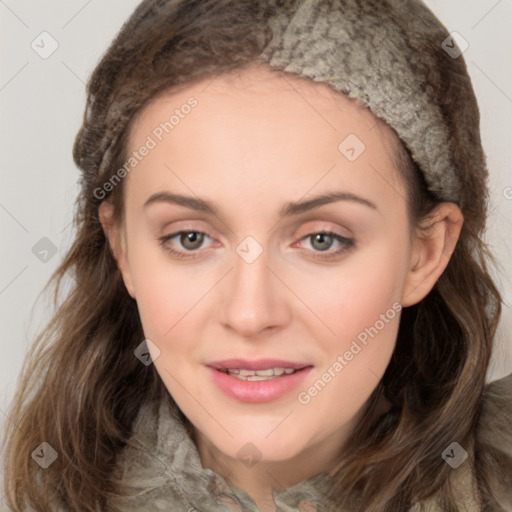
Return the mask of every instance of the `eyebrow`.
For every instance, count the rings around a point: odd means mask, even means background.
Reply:
[[[364,205],[377,211],[379,211],[375,203],[350,192],[338,191],[321,194],[305,201],[293,202],[286,203],[280,210],[280,217],[286,217],[301,214],[317,208],[324,205],[339,201],[349,201]],[[143,205],[144,208],[156,203],[169,203],[212,214],[218,216],[220,211],[209,201],[200,198],[165,192],[159,192],[150,196]]]

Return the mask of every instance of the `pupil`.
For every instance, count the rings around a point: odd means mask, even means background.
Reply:
[[[327,239],[331,239],[331,236],[326,234],[317,234],[315,237],[315,241],[319,239],[320,243],[325,242],[324,238],[327,237]],[[320,248],[320,250],[324,250],[329,248],[324,246],[323,248]],[[328,246],[330,246],[330,243],[327,243]],[[331,242],[331,240],[328,240],[328,242]]]
[[[185,233],[182,237],[184,236],[184,244],[182,239],[182,242],[184,246],[185,247],[192,248],[198,248],[193,244],[196,243],[198,238],[200,242],[202,241],[202,236],[195,232],[188,232],[190,233]],[[188,245],[189,241],[192,245],[192,247],[188,247]],[[201,243],[200,244],[199,242],[199,247],[201,244]]]

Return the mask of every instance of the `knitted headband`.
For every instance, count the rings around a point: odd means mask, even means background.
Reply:
[[[324,83],[358,101],[393,128],[423,174],[428,187],[437,199],[454,202],[465,209],[466,222],[472,218],[481,225],[488,173],[480,138],[478,105],[461,51],[455,40],[421,0],[144,0],[125,25],[94,73],[88,86],[89,98],[83,126],[76,140],[74,151],[75,163],[84,170],[83,193],[88,198],[109,172],[119,147],[117,140],[153,88],[165,90],[169,82],[184,83],[198,74],[232,68],[256,59],[278,69]]]
[[[441,199],[458,203],[467,173],[479,173],[484,180],[488,175],[480,142],[478,106],[461,52],[454,39],[432,13],[418,0],[347,0],[339,1],[305,0],[298,3],[296,11],[290,16],[284,12],[269,20],[274,36],[261,55],[261,59],[276,68],[329,84],[336,90],[356,99],[393,128],[404,143],[424,174],[429,190]]]

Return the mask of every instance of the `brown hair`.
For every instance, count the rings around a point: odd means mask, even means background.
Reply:
[[[135,301],[128,295],[97,216],[101,200],[94,194],[126,161],[130,125],[138,112],[161,92],[255,62],[272,36],[267,19],[281,9],[296,9],[294,1],[216,0],[144,0],[126,22],[96,68],[87,85],[87,103],[82,126],[76,138],[72,156],[81,171],[81,193],[77,201],[75,219],[76,239],[46,287],[53,283],[56,313],[36,340],[30,358],[25,362],[16,396],[11,405],[5,438],[5,488],[9,505],[16,511],[25,510],[27,505],[39,511],[69,510],[100,511],[120,489],[111,475],[118,453],[129,440],[133,422],[143,402],[161,399],[167,392],[153,365],[141,365],[133,352],[144,338]],[[476,434],[486,376],[494,337],[501,310],[501,297],[488,271],[487,261],[494,260],[481,236],[485,226],[488,196],[487,185],[480,175],[468,174],[459,204],[465,220],[460,237],[447,268],[429,294],[421,302],[402,311],[396,348],[386,372],[368,402],[368,415],[383,394],[393,406],[364,432],[355,436],[332,491],[342,508],[350,503],[350,510],[396,512],[437,493],[443,510],[457,510],[449,481],[450,468],[439,456],[454,439],[463,445],[475,437],[473,462],[485,510],[499,510],[494,484],[493,461]],[[480,147],[478,109],[462,59],[457,75],[448,71],[444,60],[435,56],[443,50],[439,46],[424,48],[439,63],[433,96],[442,107],[448,124],[451,105],[441,98],[459,98],[474,107],[466,127],[476,146]],[[441,199],[429,192],[421,172],[402,143],[396,149],[397,165],[407,186],[411,226],[418,227]],[[47,469],[41,470],[31,458],[32,451],[45,440],[59,453],[56,461]],[[123,181],[110,192],[118,220],[123,212]],[[66,280],[73,286],[60,305],[59,292]],[[462,158],[454,147],[453,159]]]

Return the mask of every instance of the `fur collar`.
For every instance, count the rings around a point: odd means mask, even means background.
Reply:
[[[122,451],[119,458],[116,472],[129,496],[125,498],[114,498],[109,504],[109,511],[144,511],[225,512],[259,512],[252,498],[243,490],[232,485],[211,469],[202,467],[197,448],[181,415],[167,399],[158,404],[144,404],[140,410],[134,425],[131,440],[133,446],[126,446]],[[301,510],[314,511],[313,503],[325,501],[326,490],[330,483],[330,477],[326,474],[322,474],[288,488],[275,491],[274,498],[279,511],[286,512]]]
[[[113,498],[109,505],[108,511],[128,512],[144,510],[149,512],[164,511],[203,512],[259,512],[252,498],[243,490],[235,487],[214,471],[202,467],[198,451],[183,416],[167,399],[160,403],[144,404],[140,410],[134,425],[131,446],[126,446],[120,454],[114,475],[121,479],[123,488],[128,496]],[[506,377],[487,385],[483,397],[484,401],[476,433],[483,446],[496,450],[512,460],[512,373]],[[274,491],[277,512],[311,512],[336,509],[332,504],[326,503],[326,491],[329,486],[330,477],[326,474],[320,474],[288,488]],[[463,463],[453,474],[453,489],[462,506],[461,511],[477,512],[481,510],[471,465]],[[423,503],[423,509],[416,505],[411,511],[442,512],[433,499]],[[509,485],[512,475],[504,476],[504,486]],[[511,491],[505,491],[506,499],[512,500]],[[469,447],[471,461],[473,447]]]

